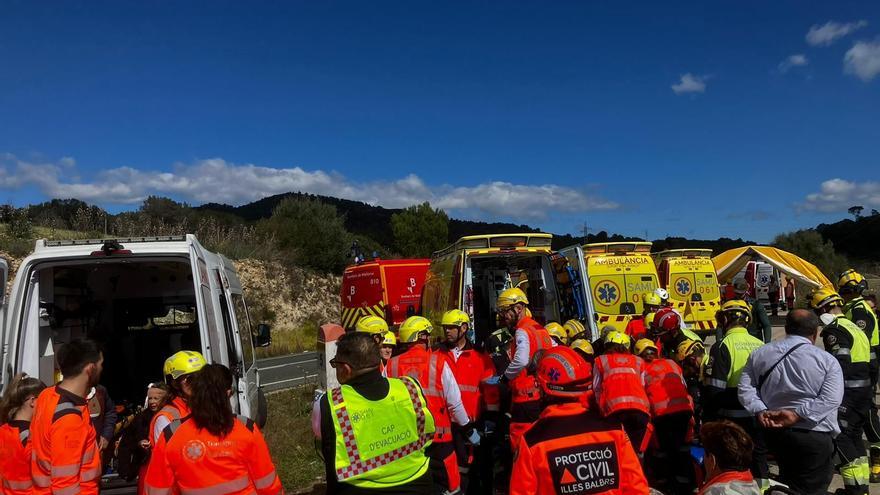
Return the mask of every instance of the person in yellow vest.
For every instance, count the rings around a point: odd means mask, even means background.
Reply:
[[[865,495],[869,493],[870,468],[865,447],[862,438],[863,427],[871,405],[872,391],[870,376],[870,344],[868,338],[861,329],[845,317],[843,313],[844,300],[833,290],[826,287],[813,290],[809,295],[809,306],[818,314],[824,328],[821,334],[826,351],[835,356],[843,372],[844,390],[842,402],[838,412],[838,420],[841,432],[836,439],[837,450],[842,462],[838,469],[843,479],[846,493],[853,495]]]
[[[738,398],[737,389],[742,371],[753,351],[763,345],[762,341],[751,335],[747,329],[751,319],[751,309],[745,301],[737,299],[724,302],[716,315],[718,325],[724,332],[723,338],[711,347],[704,371],[702,401],[704,422],[727,419],[745,429],[754,440],[754,449],[751,469],[754,477],[763,490],[769,487],[769,470],[767,462],[767,450],[762,431],[757,425],[755,417],[743,407]]]
[[[867,281],[860,273],[850,268],[838,277],[838,292],[845,302],[843,311],[847,319],[864,331],[868,338],[871,346],[871,374],[872,388],[876,393],[876,388],[880,374],[880,329],[874,307],[864,297],[868,287]],[[870,482],[875,483],[880,482],[880,417],[878,417],[878,405],[876,401],[876,396],[872,394],[871,409],[864,427],[864,432],[870,445]]]
[[[383,377],[379,370],[381,360],[378,343],[367,333],[356,332],[343,335],[338,341],[336,355],[330,362],[335,369],[340,386],[317,398],[312,418],[313,431],[320,442],[325,465],[328,494],[378,493],[427,494],[434,490],[426,448],[431,444],[435,426],[426,398],[417,381],[407,376],[398,379]]]

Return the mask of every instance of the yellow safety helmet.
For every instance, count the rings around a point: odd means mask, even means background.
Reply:
[[[705,353],[704,345],[699,341],[687,339],[678,344],[676,351],[676,359],[678,362],[682,362],[689,356],[698,351]]]
[[[432,333],[433,327],[429,320],[421,316],[411,316],[405,320],[399,329],[399,337],[401,342],[408,343],[416,342],[421,333]]]
[[[176,353],[166,359],[163,369],[163,373],[166,377],[170,375],[175,380],[181,377],[201,370],[207,363],[204,357],[200,352],[183,350]]]
[[[516,304],[520,303],[528,305],[529,303],[525,293],[521,289],[514,287],[515,288],[510,288],[503,291],[498,295],[496,306],[499,309],[504,309]]]
[[[441,325],[445,327],[450,326],[460,327],[463,323],[470,323],[470,319],[467,313],[459,309],[453,309],[444,313],[441,320]]]
[[[839,275],[837,283],[838,290],[842,293],[860,293],[868,288],[867,282],[863,276],[854,269],[848,269]]]
[[[629,336],[623,332],[615,330],[609,333],[605,337],[604,342],[607,346],[607,344],[619,344],[629,348],[631,341]]]
[[[585,339],[577,339],[570,343],[570,347],[574,349],[579,350],[585,354],[590,355],[594,355],[594,350],[591,343]]]
[[[609,334],[613,332],[618,331],[613,325],[606,325],[600,329],[600,338],[604,341]]]
[[[657,347],[653,341],[649,339],[644,338],[638,340],[635,345],[635,355],[641,355],[644,351],[648,349],[652,349],[656,352],[658,351]]]
[[[643,304],[649,306],[662,306],[662,300],[660,296],[653,292],[643,293]]]
[[[374,335],[378,334],[383,335],[389,330],[388,324],[384,319],[377,316],[369,315],[370,316],[365,316],[359,319],[356,325],[356,331],[368,333]]]
[[[570,319],[563,324],[563,328],[567,331],[569,338],[572,338],[586,331],[585,327],[579,320],[575,319]]]
[[[809,306],[813,309],[818,309],[827,306],[843,306],[844,301],[840,295],[832,289],[828,287],[821,287],[812,290],[809,294],[808,297]]]
[[[393,332],[389,331],[384,334],[383,340],[379,346],[397,346],[397,339]]]
[[[727,313],[740,314],[744,316],[747,322],[751,322],[751,307],[748,303],[741,299],[734,299],[724,302],[721,306],[719,312],[722,313]]]
[[[568,341],[568,335],[564,327],[557,322],[550,322],[545,325],[545,328],[551,337],[556,337],[561,343],[566,344]]]

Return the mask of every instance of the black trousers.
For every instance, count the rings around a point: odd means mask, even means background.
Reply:
[[[872,389],[871,398],[871,403],[867,419],[864,426],[864,432],[869,444],[876,444],[880,443],[880,416],[878,416],[878,408],[876,396],[878,377],[880,374],[880,366],[876,362],[872,362],[871,375]],[[880,353],[880,348],[876,347],[872,347],[872,351],[876,353]]]
[[[689,411],[655,417],[653,421],[657,448],[651,450],[648,454],[648,464],[651,475],[652,485],[667,495],[688,495],[692,494],[696,486],[694,466],[691,461],[690,446],[686,439],[691,427],[692,415]]]
[[[794,491],[802,495],[825,495],[832,480],[834,470],[833,466],[834,442],[831,433],[818,432],[785,428],[787,429],[765,429],[764,433],[769,451],[773,453],[779,466],[779,481],[787,485]]]
[[[621,425],[629,437],[633,447],[637,454],[643,454],[642,444],[645,437],[648,433],[650,418],[648,414],[638,410],[620,410],[609,415],[608,419]]]

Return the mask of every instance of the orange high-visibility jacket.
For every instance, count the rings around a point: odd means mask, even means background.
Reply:
[[[693,412],[693,403],[688,391],[681,369],[673,360],[658,358],[646,364],[645,373],[645,391],[650,401],[654,416],[661,416],[681,412]]]
[[[30,421],[14,421],[0,426],[0,480],[0,493],[7,495],[32,495],[32,491],[31,464],[32,448],[29,440],[30,432],[29,427]]]
[[[30,428],[33,453],[31,465],[32,478],[34,485],[33,493],[37,495],[97,495],[101,472],[101,461],[97,446],[97,434],[91,422],[86,399],[63,389],[59,386],[47,388],[41,392],[36,401],[35,412]]]
[[[478,418],[482,410],[481,397],[481,383],[494,375],[494,365],[490,357],[485,353],[472,348],[463,349],[456,360],[453,351],[443,348],[439,351],[446,357],[460,390],[463,405],[468,416],[472,421]]]
[[[547,406],[538,419],[521,438],[512,472],[509,495],[607,494],[620,495],[649,494],[649,488],[638,458],[626,434],[620,427],[607,423],[578,403]]]
[[[175,431],[173,426],[166,427],[151,455],[145,482],[145,495],[168,495],[178,490],[181,495],[281,495],[283,490],[265,441],[258,427],[250,419],[238,417],[229,435],[222,438],[215,436],[206,430],[197,428],[193,420],[184,421]]]
[[[179,421],[189,416],[191,412],[185,400],[180,397],[175,397],[172,401],[167,404],[154,415],[150,422],[149,429],[149,439],[152,447],[154,446],[158,438],[154,438],[154,434],[157,421],[160,417],[164,417],[170,423],[176,420]]]
[[[526,332],[529,340],[529,361],[531,362],[536,352],[551,348],[553,345],[552,339],[546,329],[530,317],[524,316],[517,324],[516,330],[522,330]],[[510,381],[510,386],[512,393],[512,402],[515,404],[535,401],[540,399],[540,395],[538,387],[534,377],[534,373],[530,373],[527,366],[516,378]],[[516,344],[515,339],[511,343],[511,355],[516,355]]]
[[[420,344],[413,346],[402,354],[391,358],[387,364],[386,371],[388,378],[399,378],[403,376],[409,376],[418,381],[427,400],[429,410],[434,418],[435,430],[433,443],[452,442],[451,418],[447,407],[442,380],[443,368],[447,361],[444,355],[438,352],[432,352]]]
[[[603,416],[607,416],[621,410],[638,410],[650,415],[650,407],[644,385],[644,361],[640,358],[631,354],[619,353],[601,355],[595,359],[593,368],[594,382],[594,392],[599,409]]]

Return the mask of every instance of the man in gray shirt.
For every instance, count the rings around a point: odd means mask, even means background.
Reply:
[[[842,401],[844,389],[843,373],[839,364],[833,356],[814,345],[818,333],[819,319],[812,311],[797,309],[788,314],[785,327],[787,336],[782,340],[766,344],[752,353],[743,371],[738,388],[738,397],[744,408],[757,417],[759,423],[764,427],[768,448],[776,457],[780,472],[780,480],[802,495],[826,494],[833,475],[834,436],[840,433],[837,417],[837,410]]]

